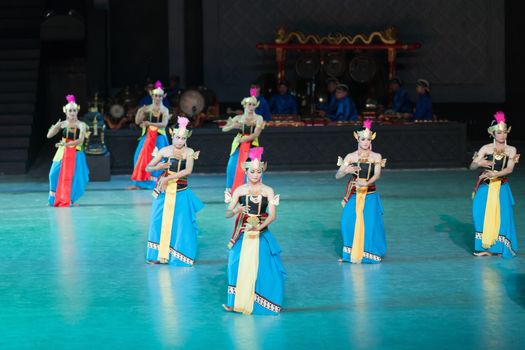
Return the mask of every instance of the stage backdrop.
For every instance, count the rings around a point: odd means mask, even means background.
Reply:
[[[399,29],[399,39],[405,42],[422,42],[423,48],[413,53],[402,53],[398,55],[398,74],[408,84],[411,95],[414,82],[419,78],[427,78],[433,85],[432,97],[435,102],[503,102],[505,97],[504,20],[504,2],[496,0],[453,0],[444,2],[437,0],[407,0],[403,1],[387,0],[349,1],[333,0],[313,1],[291,0],[260,0],[246,1],[224,0],[204,0],[203,4],[204,46],[204,76],[206,84],[215,90],[222,101],[236,101],[247,94],[247,85],[262,72],[275,72],[276,68],[273,51],[261,51],[254,48],[257,42],[273,42],[275,26],[284,24],[291,30],[323,34],[340,31],[350,34],[361,32],[365,33],[383,29],[392,24]]]

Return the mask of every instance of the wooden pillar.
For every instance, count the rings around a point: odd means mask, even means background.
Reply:
[[[284,49],[278,48],[274,51],[276,51],[277,71],[277,78],[278,82],[286,80],[285,79],[285,68],[286,54],[286,50]]]
[[[388,73],[389,81],[394,78],[396,77],[396,57],[397,53],[396,49],[392,48],[387,49],[388,57],[388,69],[389,69]],[[388,89],[389,90],[388,97],[388,101],[389,105],[392,103],[393,99],[393,92]]]
[[[392,48],[389,48],[388,51],[388,59],[389,75],[389,79],[394,79],[392,78],[396,77],[396,59],[397,53],[396,49]]]

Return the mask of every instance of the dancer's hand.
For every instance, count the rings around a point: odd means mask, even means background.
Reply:
[[[485,171],[481,174],[479,178],[482,179],[490,179],[496,177],[496,172],[494,171],[488,170],[490,171]]]
[[[367,187],[368,185],[366,180],[363,180],[361,179],[356,181],[356,187],[358,188]]]
[[[170,167],[170,163],[168,162],[159,162],[155,167],[156,170],[164,170],[169,168]]]
[[[233,210],[234,214],[244,213],[248,213],[248,209],[249,210],[247,206],[243,205],[239,205]]]
[[[357,175],[361,168],[358,166],[348,165],[344,170],[345,174],[352,174]]]
[[[170,180],[166,177],[161,177],[159,181],[159,188],[161,192],[165,192],[166,189],[169,181]]]
[[[488,168],[492,167],[494,164],[494,162],[486,159],[483,159],[478,162],[477,163],[479,167]]]

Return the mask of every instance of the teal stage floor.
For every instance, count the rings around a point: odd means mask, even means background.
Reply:
[[[334,180],[334,173],[267,173],[264,180],[282,195],[277,218],[271,229],[283,248],[282,258],[288,273],[283,313],[277,317],[245,316],[224,312],[220,304],[226,301],[227,283],[226,272],[227,244],[234,221],[224,219],[223,175],[194,175],[189,184],[207,207],[199,213],[200,249],[194,268],[147,265],[144,261],[151,198],[150,191],[126,191],[127,177],[115,177],[108,183],[91,183],[78,208],[46,208],[48,186],[44,179],[39,182],[28,178],[0,177],[0,246],[2,253],[0,268],[0,349],[324,349],[523,349],[525,342],[525,263],[522,250],[513,260],[472,257],[473,229],[471,223],[471,194],[476,174],[462,170],[441,171],[385,171],[378,185],[385,212],[384,218],[388,245],[387,256],[381,265],[342,265],[337,262],[342,246],[339,225],[345,181]],[[525,171],[519,169],[509,179],[516,201],[515,211],[519,242],[525,245]]]

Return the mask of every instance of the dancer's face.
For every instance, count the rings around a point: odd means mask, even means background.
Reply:
[[[159,104],[161,103],[163,98],[163,94],[157,93],[153,93],[152,96],[153,103],[157,105],[161,105]]]
[[[77,120],[78,112],[78,108],[76,107],[77,106],[71,105],[67,107],[66,112],[66,116],[68,121],[75,121]]]
[[[173,139],[173,145],[178,149],[182,149],[186,144],[187,138],[183,136],[175,135]]]
[[[254,111],[256,108],[256,104],[254,103],[247,103],[245,109],[249,112],[254,112]]]
[[[329,93],[333,93],[336,90],[337,84],[336,82],[330,81],[327,85],[327,89]]]
[[[494,139],[495,137],[496,142],[500,143],[504,143],[506,141],[508,133],[506,131],[498,130],[493,133]]]
[[[416,86],[416,93],[419,94],[425,94],[427,91],[423,86],[417,85]]]
[[[369,138],[363,137],[359,137],[358,141],[358,145],[360,149],[367,150],[369,150],[371,145],[371,141]]]
[[[257,169],[253,169],[251,168],[247,170],[247,176],[250,182],[256,184],[254,183],[259,183],[261,180],[263,171],[261,168]]]

